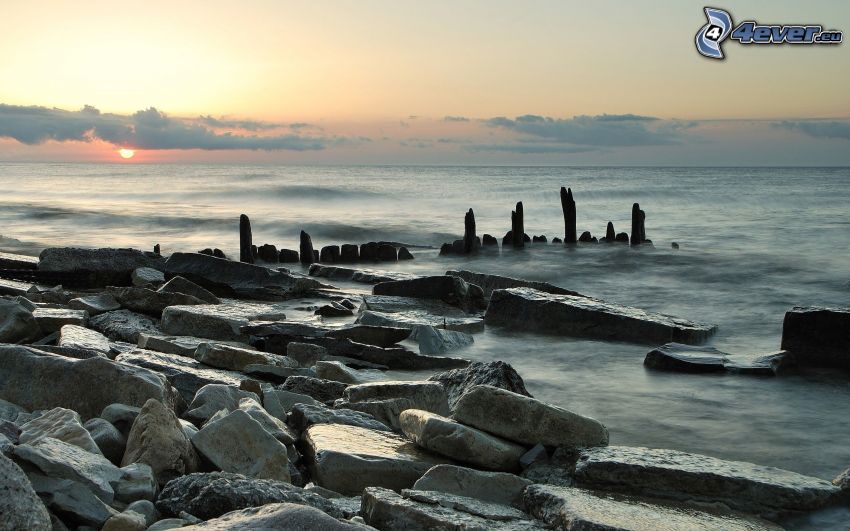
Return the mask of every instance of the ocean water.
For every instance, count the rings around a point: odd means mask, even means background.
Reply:
[[[34,253],[53,245],[162,247],[164,253],[218,246],[231,256],[238,254],[238,215],[245,212],[252,220],[254,242],[297,249],[299,229],[309,232],[316,246],[386,239],[413,244],[416,259],[397,268],[420,274],[463,268],[551,282],[595,297],[720,325],[712,344],[739,357],[778,351],[784,312],[795,305],[849,305],[850,295],[850,169],[846,168],[322,167],[165,165],[0,164],[0,248]],[[502,359],[516,366],[533,395],[600,419],[611,429],[611,443],[665,447],[777,466],[829,479],[850,465],[850,377],[821,370],[780,378],[652,373],[641,366],[647,346],[505,333],[489,329],[462,355],[481,360]],[[577,205],[578,228],[602,237],[608,220],[620,231],[629,232],[631,205],[637,201],[646,212],[646,231],[655,248],[600,245],[568,249],[555,245],[534,245],[525,251],[470,258],[437,257],[439,244],[461,237],[465,210],[474,208],[479,234],[505,235],[516,200],[523,201],[527,234],[564,237],[559,187],[571,186]]]

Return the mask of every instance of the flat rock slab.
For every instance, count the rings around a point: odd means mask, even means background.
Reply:
[[[474,340],[473,336],[467,333],[451,330],[438,329],[432,326],[425,325],[416,327],[412,330],[411,339],[418,342],[420,355],[432,355],[441,354],[465,348],[473,344]]]
[[[112,311],[120,310],[121,306],[112,295],[104,292],[96,295],[89,295],[73,299],[68,302],[68,306],[73,309],[84,310],[88,312],[91,317]]]
[[[560,295],[584,296],[577,292],[556,286],[546,282],[526,280],[497,275],[480,273],[464,270],[448,270],[445,275],[459,277],[469,283],[477,285],[483,289],[485,297],[489,299],[493,291],[501,289],[505,289],[521,287],[530,288],[543,292]]]
[[[333,531],[363,531],[362,526],[341,521],[330,516],[324,512],[309,506],[290,503],[274,503],[260,507],[245,509],[231,512],[223,516],[208,521],[182,528],[190,531],[197,530],[240,531],[248,529],[293,529]]]
[[[249,349],[212,342],[205,342],[198,346],[195,353],[195,359],[206,365],[218,368],[237,371],[244,371],[247,366],[254,365],[263,365],[292,368],[297,366],[296,362],[286,357],[258,351],[254,349]]]
[[[795,307],[784,315],[781,349],[792,352],[799,366],[850,368],[850,308]]]
[[[839,490],[828,481],[780,469],[743,462],[727,461],[707,456],[670,450],[614,446],[605,448],[591,448],[582,451],[576,464],[575,477],[578,486],[620,491],[625,493],[673,499],[723,503],[732,508],[756,514],[773,511],[813,510],[827,504]]]
[[[413,489],[423,491],[436,491],[468,497],[499,504],[522,507],[522,495],[525,488],[533,483],[529,480],[510,473],[477,470],[453,465],[437,465],[429,470],[414,484]]]
[[[651,369],[665,371],[696,373],[725,372],[728,360],[728,355],[712,347],[686,345],[678,343],[667,343],[648,352],[644,360],[644,366]]]
[[[205,386],[199,390],[189,405],[184,417],[199,426],[205,423],[222,409],[228,412],[236,410],[243,399],[247,398],[259,401],[259,396],[252,392],[243,390],[231,385],[212,384]]]
[[[65,325],[69,324],[84,327],[87,323],[89,317],[87,312],[83,310],[78,310],[58,308],[49,308],[39,307],[31,313],[41,328],[43,333],[48,334],[59,331]]]
[[[203,343],[210,343],[211,339],[188,336],[179,336],[153,335],[143,333],[139,335],[138,346],[143,349],[172,354],[194,359],[196,348]],[[255,350],[255,348],[246,343],[231,341],[215,341],[215,343],[238,347],[251,350]]]
[[[716,332],[717,327],[662,314],[648,312],[641,309],[609,303],[600,300],[575,296],[550,294],[527,288],[513,288],[493,291],[484,321],[489,325],[508,327],[515,331],[534,332],[575,337],[654,344],[673,342],[689,344],[699,344],[704,342]]]
[[[21,444],[34,442],[46,437],[53,438],[79,447],[94,454],[101,454],[100,450],[88,431],[83,426],[79,415],[74,411],[59,407],[50,410],[24,424],[20,427],[21,431],[18,438]]]
[[[318,424],[308,428],[303,435],[306,453],[305,457],[313,479],[322,487],[348,495],[360,495],[365,487],[378,486],[398,490],[409,487],[434,465],[447,463],[447,460],[424,451],[405,438],[388,432],[343,425]]]
[[[49,248],[42,251],[39,257],[38,269],[45,271],[109,271],[124,272],[128,275],[138,267],[148,267],[163,270],[165,260],[159,255],[128,248],[108,248],[92,249],[66,248]]]
[[[161,328],[166,334],[201,337],[219,340],[248,342],[248,337],[240,332],[240,328],[255,320],[262,321],[270,321],[286,319],[283,305],[277,305],[250,303],[235,301],[223,301],[222,304],[214,305],[170,306],[163,311]]]
[[[107,292],[114,297],[119,304],[125,309],[159,318],[166,307],[173,306],[208,304],[204,301],[194,296],[181,293],[155,291],[146,287],[108,287]]]
[[[220,299],[211,292],[192,282],[179,276],[175,276],[158,288],[157,292],[181,293],[193,296],[209,304],[220,304]]]
[[[715,530],[734,531],[780,531],[781,527],[756,518],[729,513],[700,511],[689,507],[654,503],[634,498],[573,488],[548,485],[532,485],[526,489],[524,496],[526,506],[530,513],[557,529],[570,530],[581,530],[602,529],[610,531],[711,531]]]
[[[392,312],[384,312],[368,310],[359,314],[356,323],[365,325],[403,328],[411,330],[416,327],[423,326],[430,326],[463,332],[471,334],[483,332],[485,326],[483,318],[472,316],[443,316],[421,310],[415,310]]]
[[[406,280],[417,278],[419,276],[407,273],[382,270],[350,268],[346,267],[311,264],[308,274],[313,277],[327,278],[334,280],[346,280],[360,283],[373,284],[397,280]]]
[[[296,430],[303,431],[315,424],[338,424],[355,426],[380,431],[392,431],[390,428],[370,415],[365,413],[345,408],[331,409],[319,404],[300,403],[292,405],[288,421]]]
[[[155,320],[143,315],[126,310],[118,310],[104,313],[90,319],[89,325],[92,329],[96,330],[112,340],[136,344],[140,333],[144,333],[157,335],[161,333]]]
[[[106,356],[110,353],[110,344],[108,338],[102,334],[94,330],[76,325],[68,324],[61,327],[57,345],[60,347],[94,351],[101,355]]]
[[[324,336],[331,337],[339,339],[349,339],[355,342],[372,345],[385,348],[390,347],[408,338],[411,334],[411,330],[404,328],[376,326],[362,325],[352,325],[343,328],[330,330]]]
[[[344,396],[348,402],[357,402],[401,398],[410,399],[420,409],[440,414],[448,414],[449,409],[446,392],[442,385],[436,382],[420,381],[381,381],[348,386],[344,390]]]

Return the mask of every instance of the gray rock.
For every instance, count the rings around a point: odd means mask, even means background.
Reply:
[[[83,419],[99,416],[107,405],[118,403],[139,407],[150,398],[154,398],[172,407],[178,398],[176,393],[163,376],[148,370],[119,363],[98,357],[82,360],[78,360],[40,352],[31,348],[12,346],[0,346],[0,398],[8,400],[29,410],[48,409],[55,407],[64,407],[78,412]]]
[[[527,288],[513,288],[493,291],[484,321],[489,325],[507,327],[516,330],[585,338],[655,344],[670,342],[693,344],[703,343],[716,332],[717,327],[666,315],[652,313],[636,308],[618,305],[595,299],[566,295],[554,295]]]
[[[328,355],[327,349],[321,346],[307,343],[295,342],[289,342],[286,351],[287,356],[295,360],[303,367],[309,367],[314,366],[316,362]]]
[[[210,343],[210,339],[187,336],[178,336],[152,335],[143,333],[139,335],[138,346],[141,348],[169,354],[174,354],[193,359],[198,346],[203,343]],[[237,342],[217,342],[218,343],[252,350],[255,348],[245,343]]]
[[[104,525],[101,531],[145,531],[147,527],[144,516],[134,511],[125,510],[124,512],[112,516]]]
[[[535,399],[490,386],[483,385],[474,387],[462,396],[456,405],[453,416],[457,421],[518,443],[530,446],[540,443],[546,446],[580,447],[608,445],[608,429],[596,420]]]
[[[350,384],[356,384],[363,383],[382,378],[381,374],[375,371],[360,371],[352,369],[340,362],[336,361],[317,361],[315,365],[316,375],[322,379],[335,381]]]
[[[238,409],[240,401],[244,398],[249,398],[259,402],[260,398],[255,393],[241,390],[236,386],[217,384],[210,384],[199,389],[189,406],[184,417],[197,425],[201,425],[208,420],[216,413],[223,409],[229,412]]]
[[[215,518],[232,511],[275,503],[286,502],[315,507],[335,517],[348,516],[339,510],[329,501],[323,497],[282,481],[252,478],[238,474],[223,472],[190,474],[176,479],[165,486],[157,501],[157,508],[165,515],[177,515],[184,511],[203,519]]]
[[[406,339],[410,336],[410,329],[403,328],[362,325],[353,325],[347,327],[331,330],[325,336],[341,339],[349,339],[355,342],[383,347],[390,347]]]
[[[410,337],[418,342],[420,354],[427,355],[433,355],[440,354],[464,348],[474,343],[473,336],[464,332],[460,332],[451,330],[445,330],[423,325],[414,328]]]
[[[305,457],[312,478],[318,485],[343,494],[358,495],[368,486],[378,486],[394,489],[408,488],[433,465],[446,463],[447,460],[421,450],[413,443],[400,436],[388,432],[343,425],[318,424],[310,427],[303,434]]]
[[[42,334],[40,327],[33,315],[33,312],[15,302],[3,299],[0,299],[0,342],[7,343],[12,343],[38,339]]]
[[[140,500],[155,500],[158,489],[158,485],[153,471],[149,465],[142,463],[133,463],[121,468],[122,476],[115,488],[116,498],[125,502],[134,502]]]
[[[489,472],[451,465],[437,465],[429,470],[414,484],[413,489],[423,491],[437,491],[461,496],[465,496],[489,502],[517,507],[522,507],[522,498],[523,490],[533,482],[513,474],[501,472]]]
[[[325,403],[332,403],[337,399],[342,397],[347,385],[345,383],[315,378],[299,376],[293,376],[288,378],[281,388],[283,390],[310,396],[319,401]]]
[[[107,358],[110,351],[110,344],[108,339],[102,334],[96,331],[80,326],[69,324],[61,327],[57,345],[60,347],[84,350],[93,351]]]
[[[810,510],[823,506],[836,495],[839,489],[827,481],[784,470],[742,462],[728,461],[706,456],[670,450],[615,446],[615,447],[584,449],[580,454],[575,469],[575,479],[579,487],[596,488],[676,500],[689,500],[724,504],[734,509],[757,514],[775,511]]]
[[[101,454],[101,452],[89,433],[83,426],[79,415],[74,411],[58,407],[50,410],[22,425],[19,437],[20,444],[32,443],[46,437],[50,437],[78,447],[95,454]]]
[[[433,452],[483,469],[499,471],[519,471],[519,458],[527,451],[524,447],[486,433],[433,413],[415,409],[408,409],[401,413],[399,419],[402,432],[418,445]]]
[[[648,352],[644,360],[644,367],[656,370],[693,373],[724,372],[728,361],[728,355],[712,347],[686,345],[678,343],[667,343]]]
[[[25,412],[25,410],[19,406],[1,399],[0,400],[0,420],[4,420],[13,421],[17,418],[19,414]]]
[[[274,417],[270,414],[255,400],[251,398],[242,398],[239,403],[239,410],[243,411],[260,424],[265,431],[283,444],[293,444],[298,440],[298,435],[281,420]]]
[[[461,308],[467,312],[471,312],[477,309],[483,309],[486,305],[483,292],[480,287],[473,284],[469,284],[461,278],[452,276],[431,276],[412,279],[387,282],[376,284],[373,288],[373,295],[382,295],[429,299],[438,299],[448,304]]]
[[[38,269],[42,271],[85,271],[106,272],[116,274],[123,274],[128,280],[132,271],[141,267],[149,267],[155,269],[162,270],[164,266],[164,261],[161,256],[151,253],[147,253],[134,249],[117,249],[111,248],[91,249],[69,248],[49,248],[42,251],[39,257]]]
[[[549,456],[547,451],[544,445],[538,443],[520,458],[520,465],[524,470],[535,464],[547,460]]]
[[[159,513],[151,500],[138,500],[128,505],[126,511],[133,511],[143,516],[145,520],[145,526],[146,528],[151,525],[159,519]]]
[[[110,294],[104,292],[96,295],[90,295],[72,299],[68,303],[69,308],[79,310],[87,311],[90,317],[93,317],[108,312],[120,310],[121,306]]]
[[[428,380],[442,384],[447,393],[450,406],[454,408],[461,396],[476,385],[487,385],[503,389],[522,395],[531,397],[525,386],[522,378],[512,366],[502,361],[495,361],[491,362],[472,362],[468,367],[451,370],[433,375]]]
[[[384,282],[399,280],[407,280],[419,277],[408,273],[369,269],[359,269],[335,266],[312,264],[309,269],[309,276],[325,278],[335,280],[347,280],[360,283],[373,284]]]
[[[580,293],[559,287],[545,282],[525,280],[490,274],[479,273],[465,270],[448,270],[445,275],[452,276],[461,278],[467,282],[481,287],[484,293],[485,298],[489,299],[493,291],[501,289],[505,289],[521,287],[530,288],[543,292],[561,295],[583,296]]]
[[[800,366],[819,367],[850,368],[850,317],[850,308],[795,307],[786,313],[784,318],[781,349],[791,352]]]
[[[47,507],[54,512],[62,514],[73,521],[99,528],[117,512],[99,498],[88,488],[79,482],[70,479],[46,476],[36,472],[29,472],[28,476],[33,488]]]
[[[141,267],[132,271],[131,275],[131,279],[133,286],[139,286],[158,285],[165,282],[165,278],[163,272],[159,270],[147,267]]]
[[[363,530],[361,526],[341,521],[330,516],[324,512],[309,506],[289,503],[276,503],[257,508],[250,508],[232,512],[212,520],[184,528],[188,530],[204,529],[221,531],[255,529],[259,530],[270,529],[318,529],[330,531],[350,531]]]
[[[741,360],[742,359],[729,360],[725,365],[726,370],[731,373],[747,375],[762,376],[776,376],[793,370],[797,367],[796,359],[793,354],[787,351],[780,351],[774,353],[756,356]]]
[[[165,292],[155,291],[146,287],[108,287],[107,290],[125,309],[159,318],[166,307],[173,306],[185,306],[207,304],[205,301],[190,295],[174,292]]]
[[[332,302],[322,306],[315,310],[314,314],[319,316],[328,317],[344,317],[351,316],[355,313],[350,309],[336,302]]]
[[[117,403],[106,406],[99,416],[114,426],[126,437],[129,433],[136,418],[141,410],[141,407],[131,406],[124,404]]]
[[[400,432],[401,428],[399,417],[404,410],[420,407],[414,401],[408,398],[391,398],[393,399],[374,400],[370,400],[359,402],[348,402],[343,399],[337,400],[334,404],[334,409],[349,409],[368,414],[387,426],[389,426],[394,430]]]
[[[195,359],[200,362],[213,367],[238,371],[243,371],[247,365],[266,365],[284,367],[296,367],[296,362],[285,357],[259,351],[217,343],[202,343],[196,348]]]
[[[114,425],[102,418],[91,418],[83,426],[89,433],[102,454],[114,464],[120,464],[123,455],[126,447],[126,438]]]
[[[126,449],[121,462],[122,466],[138,463],[149,465],[158,483],[163,485],[176,477],[197,471],[198,467],[198,459],[193,447],[183,430],[175,413],[156,400],[150,400],[145,403],[133,424],[127,440]]]
[[[167,531],[167,530],[183,528],[192,524],[190,522],[181,518],[167,518],[158,521],[149,527],[147,531]]]
[[[202,337],[218,340],[248,342],[248,337],[240,332],[241,327],[249,324],[250,320],[281,320],[286,318],[283,308],[265,304],[247,303],[229,303],[216,305],[172,306],[165,309],[162,315],[162,329],[166,334]]]
[[[61,308],[54,308],[40,307],[32,312],[33,316],[44,334],[48,334],[59,331],[65,325],[71,324],[72,325],[85,326],[88,321],[88,315],[86,311]]]
[[[370,415],[349,409],[330,409],[322,405],[314,404],[296,404],[292,406],[288,421],[297,431],[304,431],[309,427],[316,424],[338,424],[356,426],[379,431],[392,431],[387,426]]]
[[[263,426],[244,411],[236,410],[218,420],[211,421],[192,437],[192,443],[199,453],[224,472],[232,472],[263,479],[273,479],[290,482],[289,463],[285,446],[266,431]]]
[[[464,317],[450,316],[443,316],[423,310],[411,310],[392,312],[386,312],[367,310],[360,313],[355,323],[363,325],[411,329],[415,327],[425,325],[471,333],[483,332],[485,326],[483,318],[471,316]]]
[[[322,405],[322,403],[307,395],[278,389],[276,390],[268,390],[263,393],[263,406],[271,415],[280,420],[286,421],[288,412],[297,404]]]
[[[104,313],[90,319],[89,323],[90,327],[115,341],[122,341],[133,344],[137,344],[140,333],[144,333],[156,335],[161,334],[155,321],[145,316],[126,310],[118,310]]]
[[[50,516],[46,508],[33,489],[30,481],[19,466],[0,453],[0,508],[0,519],[3,529],[14,530],[18,529],[22,530],[47,531],[51,530]]]
[[[181,293],[193,296],[209,304],[218,304],[222,301],[209,291],[198,285],[180,276],[175,276],[156,290],[160,292],[177,293]]]
[[[410,399],[416,408],[447,416],[449,409],[446,391],[440,383],[423,381],[380,381],[348,386],[344,392],[346,400],[351,403],[369,401],[402,398]]]

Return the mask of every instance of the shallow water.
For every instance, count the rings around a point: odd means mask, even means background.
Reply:
[[[761,168],[757,169],[713,168],[317,167],[122,165],[0,164],[0,228],[3,249],[33,251],[52,245],[151,247],[160,242],[164,253],[218,246],[231,256],[237,254],[239,213],[251,216],[255,243],[297,248],[298,230],[308,230],[316,246],[382,239],[434,246],[461,236],[465,209],[474,208],[479,232],[502,236],[510,227],[510,211],[518,199],[524,202],[526,233],[564,237],[558,190],[562,184],[572,187],[578,208],[578,228],[602,236],[609,219],[619,231],[628,231],[632,203],[638,201],[647,214],[647,236],[655,242],[654,250],[602,245],[566,250],[559,246],[535,245],[525,251],[473,258],[439,258],[435,249],[415,249],[416,261],[399,265],[400,269],[430,274],[460,268],[546,281],[611,301],[718,324],[721,330],[710,343],[739,357],[778,350],[784,311],[795,305],[847,305],[850,298],[850,263],[847,246],[850,227],[850,169]],[[849,377],[821,371],[778,378],[652,373],[641,367],[647,346],[524,335],[488,330],[463,355],[480,360],[503,359],[518,368],[533,395],[602,420],[611,429],[611,443],[674,448],[777,466],[829,479],[850,465]],[[682,246],[677,252],[669,247],[673,240]]]

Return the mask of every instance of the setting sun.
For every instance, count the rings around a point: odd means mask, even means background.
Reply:
[[[125,149],[127,148],[123,149],[120,149],[118,152],[122,158],[126,159],[130,159],[131,158],[135,155],[135,151],[131,149]]]

